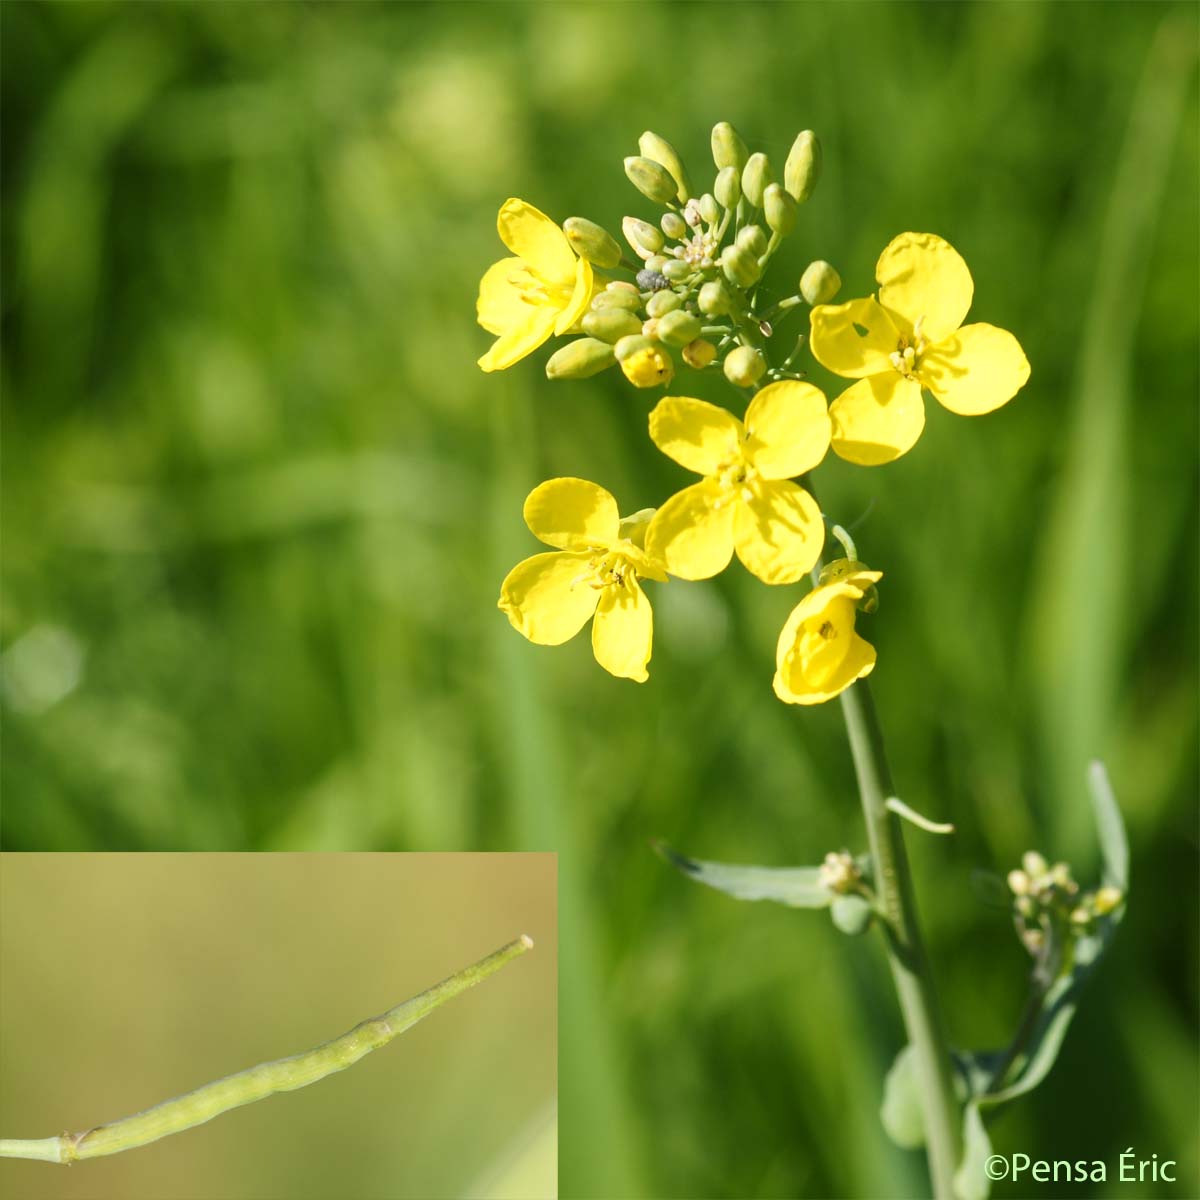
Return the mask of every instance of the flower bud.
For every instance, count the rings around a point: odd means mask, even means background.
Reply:
[[[683,298],[673,290],[661,290],[654,293],[646,303],[646,310],[649,317],[654,318],[660,318],[682,306]]]
[[[740,172],[745,165],[749,156],[748,148],[734,127],[729,122],[721,122],[714,126],[711,136],[711,145],[714,162],[719,171],[727,167],[734,167]]]
[[[806,130],[797,135],[786,161],[784,172],[784,188],[799,203],[806,201],[814,190],[820,174],[822,162],[821,144],[814,132]]]
[[[717,353],[716,348],[711,342],[698,337],[683,348],[682,355],[685,363],[690,367],[697,370],[704,369],[714,361]]]
[[[615,354],[625,375],[636,387],[643,388],[669,384],[674,374],[673,361],[664,347],[641,335],[620,339],[615,348]]]
[[[695,271],[695,266],[682,259],[672,259],[667,262],[662,269],[662,273],[669,281],[677,283],[689,278]]]
[[[724,168],[718,173],[714,186],[714,194],[717,201],[726,209],[734,208],[737,204],[741,197],[741,172],[736,166],[729,166]]]
[[[654,226],[647,222],[631,216],[625,216],[622,221],[622,231],[628,243],[637,255],[644,260],[655,254],[662,248],[664,241],[662,233]]]
[[[629,312],[635,312],[640,309],[642,303],[640,293],[635,290],[630,291],[624,290],[614,291],[607,290],[597,293],[592,299],[591,306],[592,311],[603,311],[611,309],[622,309]]]
[[[1105,885],[1098,889],[1093,900],[1094,911],[1099,915],[1105,915],[1115,910],[1122,902],[1124,897],[1119,889],[1110,885]]]
[[[760,352],[753,347],[737,346],[725,359],[723,368],[726,378],[736,386],[747,388],[754,386],[766,370],[766,363]]]
[[[680,309],[677,309],[666,314],[658,320],[657,337],[667,345],[677,348],[682,348],[697,338],[701,332],[702,324],[699,318]]]
[[[789,235],[795,228],[797,217],[797,203],[789,193],[778,183],[770,183],[765,189],[763,195],[763,205],[765,218],[770,229],[782,237]]]
[[[668,212],[663,215],[660,224],[661,228],[666,237],[676,240],[684,239],[688,233],[688,226],[682,217],[677,212]]]
[[[698,297],[698,306],[703,314],[710,316],[719,316],[727,314],[732,308],[732,297],[724,283],[719,280],[711,280],[702,285]]]
[[[761,275],[756,256],[741,246],[726,246],[722,252],[720,261],[722,270],[728,280],[740,288],[747,288],[753,285]]]
[[[642,327],[642,321],[634,312],[619,308],[609,308],[586,312],[581,322],[583,331],[591,337],[609,344],[614,344],[623,337],[640,332]]]
[[[699,206],[700,214],[704,221],[710,225],[716,224],[720,217],[720,210],[715,197],[710,193],[706,193],[700,197]]]
[[[757,258],[767,251],[768,239],[761,227],[757,225],[747,225],[740,229],[735,239],[735,245],[741,249]]]
[[[681,203],[685,203],[689,198],[689,185],[686,170],[679,156],[670,143],[651,131],[645,131],[639,139],[639,150],[642,155],[664,167],[673,179],[676,186],[674,196]]]
[[[621,249],[613,237],[600,226],[585,218],[571,217],[563,223],[563,229],[572,247],[578,255],[594,265],[604,269],[616,267],[621,260]]]
[[[638,190],[651,201],[663,205],[673,202],[677,195],[678,185],[668,170],[655,160],[646,157],[632,156],[624,159],[625,174]]]
[[[640,326],[640,332],[644,337],[653,341],[658,340],[658,321],[654,318],[649,318]]]
[[[773,172],[767,154],[757,151],[747,161],[742,173],[741,185],[743,194],[754,208],[761,207],[766,187],[774,180]]]
[[[1022,857],[1022,865],[1027,874],[1036,880],[1045,875],[1048,869],[1048,865],[1044,857],[1036,851],[1028,851]]]
[[[808,265],[801,277],[799,284],[799,291],[804,300],[811,306],[830,303],[840,290],[842,281],[836,269],[825,260],[816,260]]]
[[[606,342],[592,337],[584,337],[573,340],[554,353],[546,364],[547,379],[585,379],[610,367],[615,361],[613,347]]]
[[[659,274],[665,266],[671,259],[664,255],[656,254],[646,260],[646,268],[654,273]]]
[[[1024,871],[1014,869],[1008,873],[1007,878],[1008,887],[1015,896],[1022,896],[1027,894],[1030,890],[1030,882],[1029,878]]]

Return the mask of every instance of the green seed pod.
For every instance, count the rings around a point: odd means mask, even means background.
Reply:
[[[785,164],[784,175],[784,185],[787,192],[799,203],[806,201],[812,193],[820,176],[822,161],[821,145],[815,133],[806,129],[796,137]]]
[[[708,316],[720,316],[729,313],[733,303],[731,294],[723,281],[717,280],[712,280],[703,284],[698,294],[698,306],[701,312]]]
[[[610,308],[590,311],[582,318],[582,330],[589,336],[609,344],[614,344],[623,337],[641,332],[642,326],[642,319],[634,312],[619,308]]]
[[[683,300],[682,296],[670,289],[655,292],[646,303],[646,310],[649,317],[654,318],[660,318],[681,307]]]
[[[716,359],[716,347],[710,342],[701,338],[697,338],[682,349],[682,356],[686,365],[697,370],[701,370],[707,367]]]
[[[664,315],[658,322],[657,337],[666,344],[676,348],[682,348],[697,338],[701,332],[702,324],[699,318],[682,310],[678,309]]]
[[[642,155],[664,167],[672,177],[676,185],[675,196],[680,203],[686,203],[689,198],[689,184],[686,170],[681,159],[670,143],[651,131],[645,131],[639,139],[639,150]]]
[[[546,364],[547,379],[584,379],[603,371],[614,364],[615,358],[612,345],[593,337],[584,337],[573,340],[553,354]],[[587,314],[592,317],[598,314]]]
[[[669,259],[660,271],[671,282],[679,283],[690,277],[695,271],[695,267],[691,264],[682,259]]]
[[[746,225],[738,232],[734,245],[757,258],[766,252],[768,244],[767,236],[759,225]]]
[[[606,290],[597,294],[592,300],[591,307],[593,311],[606,311],[612,309],[620,309],[630,312],[636,312],[641,308],[642,302],[640,292],[623,290],[617,291],[610,291]]]
[[[751,205],[757,208],[762,206],[764,192],[767,186],[775,180],[770,162],[766,154],[758,152],[750,156],[742,172],[742,192]]]
[[[660,224],[662,230],[666,237],[677,240],[687,237],[688,233],[688,227],[685,221],[678,213],[668,212],[662,216]]]
[[[700,215],[705,222],[711,225],[716,224],[720,217],[720,209],[715,197],[710,193],[706,193],[700,198],[699,207]]]
[[[622,219],[622,232],[632,249],[644,260],[661,250],[664,240],[661,231],[653,225],[636,217],[628,216]]]
[[[771,183],[766,187],[763,197],[764,214],[769,228],[784,238],[794,230],[797,218],[798,206],[794,198],[778,183]]]
[[[799,290],[802,297],[811,306],[830,303],[839,292],[842,282],[840,276],[834,267],[824,260],[816,260],[808,265],[800,278]]]
[[[576,253],[594,265],[604,269],[616,267],[621,260],[621,249],[613,237],[600,226],[587,219],[578,217],[570,217],[563,223],[563,230]]]
[[[749,388],[754,386],[766,370],[766,363],[760,352],[752,346],[737,346],[726,358],[723,365],[724,375],[736,386]]]
[[[711,142],[713,159],[718,170],[733,166],[740,173],[744,167],[750,154],[745,143],[731,124],[727,122],[720,122],[712,129]]]
[[[843,933],[853,936],[861,935],[869,928],[873,914],[870,904],[865,897],[855,894],[834,897],[830,909],[831,917],[835,926]]]
[[[664,205],[673,202],[676,198],[678,185],[668,170],[653,159],[636,156],[631,156],[624,159],[624,169],[628,178],[641,193],[653,202]]]
[[[725,209],[733,209],[741,198],[741,171],[732,165],[721,169],[716,178],[714,189],[715,198]]]

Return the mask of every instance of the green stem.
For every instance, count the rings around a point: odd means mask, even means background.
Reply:
[[[446,1001],[468,989],[532,947],[533,941],[525,935],[378,1017],[363,1022],[345,1034],[307,1052],[253,1067],[216,1081],[127,1118],[75,1134],[36,1140],[0,1140],[0,1156],[64,1163],[117,1153],[199,1125],[226,1111],[280,1092],[304,1087],[349,1066],[402,1033]]]

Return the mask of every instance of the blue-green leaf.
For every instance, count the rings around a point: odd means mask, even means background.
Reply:
[[[1124,894],[1128,889],[1129,847],[1124,823],[1104,764],[1097,760],[1089,765],[1088,780],[1103,862],[1103,884],[1117,888]]]
[[[913,1047],[906,1044],[898,1054],[886,1076],[880,1114],[884,1129],[893,1142],[904,1148],[915,1149],[925,1144],[924,1115],[917,1083]]]
[[[819,867],[785,868],[727,864],[693,859],[677,852],[662,842],[654,842],[654,848],[667,861],[698,882],[742,900],[769,900],[792,907],[817,909],[829,906],[833,895],[819,883]]]
[[[963,1132],[963,1155],[954,1180],[954,1187],[958,1200],[987,1200],[990,1189],[990,1183],[985,1164],[993,1151],[977,1101],[967,1104],[964,1111]]]

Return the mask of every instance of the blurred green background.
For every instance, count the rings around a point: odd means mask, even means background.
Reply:
[[[770,693],[775,635],[803,588],[764,588],[736,566],[713,583],[654,588],[658,636],[648,685],[612,680],[593,663],[586,636],[556,651],[525,644],[494,607],[503,573],[538,546],[519,518],[524,495],[545,477],[574,473],[605,483],[628,511],[659,502],[686,479],[645,437],[650,402],[613,375],[551,386],[537,356],[498,376],[475,368],[490,338],[473,323],[477,278],[500,255],[495,210],[518,194],[557,218],[653,216],[619,166],[648,126],[674,142],[703,179],[710,125],[725,118],[780,164],[798,128],[819,131],[826,173],[767,283],[783,296],[811,257],[834,262],[851,297],[869,292],[877,253],[900,230],[936,230],[963,252],[977,281],[974,317],[1015,331],[1034,366],[1030,384],[1002,412],[967,422],[932,406],[923,441],[896,465],[867,471],[830,459],[816,474],[823,502],[887,578],[868,635],[881,652],[873,682],[903,798],[960,830],[953,840],[912,839],[922,907],[953,1037],[963,1047],[1003,1045],[1021,1010],[1026,966],[1005,914],[976,897],[970,869],[1006,870],[1035,845],[1091,882],[1097,858],[1082,785],[1089,756],[1108,761],[1133,838],[1133,904],[1048,1082],[992,1126],[998,1152],[1115,1161],[1126,1147],[1181,1160],[1177,1196],[1200,1193],[1197,1157],[1197,10],[1189,4],[420,5],[3,4],[5,681],[4,844],[11,849],[557,849],[562,869],[562,1193],[574,1196],[919,1196],[925,1186],[921,1156],[889,1147],[875,1118],[883,1073],[901,1039],[879,946],[838,937],[821,917],[736,902],[689,885],[648,851],[655,835],[701,857],[789,865],[862,843],[852,773],[837,709],[787,710]],[[1077,1196],[1129,1194],[1113,1184],[1073,1186]]]
[[[269,1098],[145,1147],[65,1168],[41,1162],[0,1160],[0,1191],[41,1200],[274,1200],[281,1197],[518,1200],[555,1194],[556,864],[552,854],[315,855],[171,854],[7,854],[0,863],[0,1127],[5,1137],[47,1137],[119,1119],[243,1068],[312,1048],[416,994],[526,932],[536,947],[357,1064],[301,1090]]]

